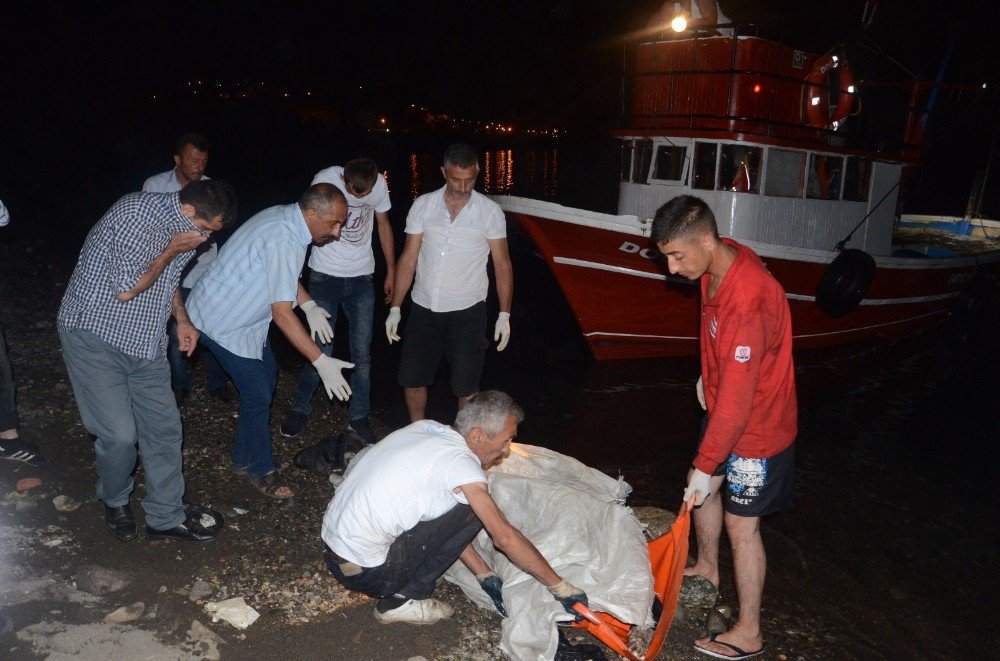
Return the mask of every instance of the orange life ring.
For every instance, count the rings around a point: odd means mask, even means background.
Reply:
[[[828,54],[818,59],[805,79],[807,84],[805,90],[805,111],[807,123],[812,126],[825,129],[833,128],[833,124],[842,120],[848,116],[854,103],[854,94],[853,77],[850,67],[845,58],[834,54]],[[831,113],[828,79],[830,72],[836,68],[839,72],[837,102]]]

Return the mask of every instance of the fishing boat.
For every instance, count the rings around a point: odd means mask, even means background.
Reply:
[[[957,235],[916,217],[910,220],[923,228],[922,240],[899,244],[895,234],[900,186],[922,161],[929,110],[927,92],[944,86],[931,83],[882,84],[855,82],[845,52],[807,53],[729,25],[637,42],[631,50],[623,95],[626,122],[615,134],[623,149],[617,216],[522,197],[494,196],[512,223],[529,237],[554,275],[594,355],[598,360],[689,355],[698,353],[699,288],[696,283],[670,275],[648,235],[656,209],[679,194],[697,195],[710,205],[722,234],[753,248],[787,292],[796,349],[912,333],[945,317],[963,292],[994,296],[1000,271],[1000,246],[989,222],[978,222],[982,236],[968,235],[960,250],[927,248],[927,237],[935,233]],[[886,113],[894,113],[893,130],[886,131]]]

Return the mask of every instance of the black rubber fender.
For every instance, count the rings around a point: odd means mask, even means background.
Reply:
[[[816,304],[824,314],[832,318],[841,318],[856,308],[868,292],[874,279],[876,268],[874,258],[866,252],[856,249],[845,249],[828,266],[820,281],[816,297]]]

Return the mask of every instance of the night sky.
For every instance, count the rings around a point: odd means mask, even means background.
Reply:
[[[542,0],[350,3],[253,1],[204,2],[53,2],[5,3],[0,24],[0,86],[4,120],[0,129],[0,197],[18,197],[28,188],[38,195],[43,181],[67,186],[71,196],[82,172],[88,188],[113,175],[120,162],[161,158],[166,139],[186,128],[216,128],[225,121],[225,108],[215,107],[212,122],[198,123],[204,101],[184,96],[186,83],[200,80],[205,89],[234,94],[248,86],[289,93],[291,101],[323,102],[336,122],[356,121],[364,112],[399,116],[410,103],[453,116],[508,122],[519,126],[559,127],[580,135],[606,136],[616,125],[623,36],[642,28],[661,2],[582,2]],[[720,5],[734,22],[755,22],[764,34],[818,53],[845,42],[858,76],[875,78],[935,77],[951,34],[960,36],[945,80],[957,83],[993,83],[993,100],[970,104],[970,94],[951,107],[955,94],[943,95],[939,139],[973,147],[958,149],[958,156],[981,160],[997,125],[996,82],[1000,80],[996,50],[1000,16],[995,3],[936,0],[880,1],[874,24],[861,34],[862,1],[727,0]],[[251,133],[242,140],[252,145],[260,137]],[[902,66],[876,54],[879,48]]]

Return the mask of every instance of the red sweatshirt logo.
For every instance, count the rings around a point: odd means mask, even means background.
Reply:
[[[735,360],[742,363],[745,363],[749,361],[751,357],[751,346],[737,346],[735,352]]]

